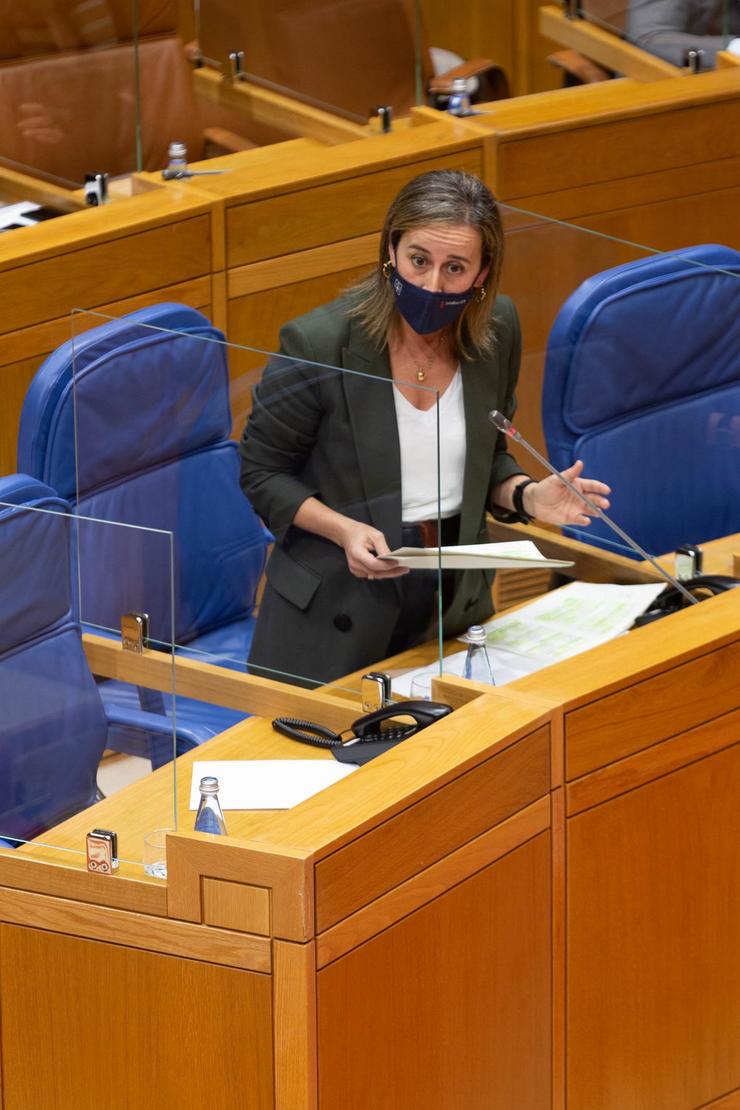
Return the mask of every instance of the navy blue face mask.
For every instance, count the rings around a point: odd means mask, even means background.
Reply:
[[[472,286],[467,290],[457,293],[430,292],[404,279],[394,267],[390,274],[390,281],[395,295],[397,308],[404,319],[415,332],[422,335],[433,333],[455,322],[473,297],[478,291],[478,287]]]

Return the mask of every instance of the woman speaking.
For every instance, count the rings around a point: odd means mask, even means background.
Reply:
[[[400,546],[429,546],[485,542],[486,511],[500,518],[583,525],[589,522],[583,504],[554,475],[537,483],[526,476],[487,417],[493,408],[512,418],[520,356],[520,324],[512,301],[497,293],[504,239],[496,203],[484,183],[467,172],[433,171],[411,180],[392,202],[384,223],[377,268],[340,298],[284,325],[280,334],[280,355],[270,361],[254,391],[254,405],[240,444],[242,489],[276,538],[249,658],[249,670],[307,684],[324,683],[424,641],[431,635],[438,610],[437,573],[408,570],[378,557]],[[491,572],[469,570],[441,575],[444,636],[457,634],[492,615]],[[582,477],[578,461],[565,474],[604,509],[608,486]]]

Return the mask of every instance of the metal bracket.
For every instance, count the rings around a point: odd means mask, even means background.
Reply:
[[[121,637],[123,650],[141,654],[148,643],[149,633],[149,614],[137,612],[130,612],[121,616]]]
[[[228,56],[231,69],[231,73],[225,78],[232,81],[246,80],[246,73],[243,66],[245,54],[242,50],[230,51]]]

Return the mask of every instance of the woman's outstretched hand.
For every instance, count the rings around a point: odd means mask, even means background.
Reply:
[[[580,500],[568,487],[552,474],[541,481],[527,487],[524,492],[523,505],[527,512],[538,520],[559,525],[570,525],[587,526],[590,522],[590,518],[598,515]],[[610,487],[600,481],[582,477],[583,462],[578,459],[572,466],[562,472],[563,476],[598,506],[601,510],[606,511],[611,506],[607,496],[611,493]]]

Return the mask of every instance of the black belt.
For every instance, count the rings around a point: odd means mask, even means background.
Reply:
[[[408,523],[402,523],[402,542],[404,546],[433,548],[434,547],[455,545],[459,542],[460,514],[446,518],[440,521],[436,518]]]

